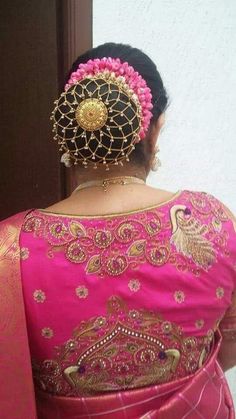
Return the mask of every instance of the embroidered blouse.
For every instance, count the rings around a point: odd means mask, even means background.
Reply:
[[[91,217],[62,215],[36,209],[27,214],[20,236],[22,281],[33,372],[36,387],[51,394],[71,397],[97,394],[167,382],[191,374],[201,367],[210,355],[214,342],[215,331],[219,328],[227,339],[236,338],[236,241],[235,222],[228,210],[214,196],[201,192],[183,191],[164,204],[123,214]]]

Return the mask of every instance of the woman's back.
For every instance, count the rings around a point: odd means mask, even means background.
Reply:
[[[226,380],[218,362],[219,352],[223,366],[228,369],[235,364],[236,305],[233,297],[235,289],[236,237],[233,215],[216,199],[206,193],[183,190],[175,194],[145,186],[149,171],[159,168],[157,140],[164,121],[164,113],[168,103],[168,97],[160,75],[151,59],[138,49],[126,45],[105,44],[85,53],[73,64],[64,90],[56,101],[52,116],[54,138],[62,152],[61,160],[70,171],[71,186],[74,191],[68,198],[49,207],[45,210],[33,209],[15,215],[1,224],[1,238],[0,259],[3,265],[1,287],[3,294],[0,317],[4,319],[1,348],[3,348],[2,377],[7,378],[2,387],[5,395],[2,409],[5,419],[14,417],[16,404],[20,417],[35,419],[35,404],[33,392],[32,369],[36,396],[37,414],[39,419],[66,419],[99,417],[105,419],[143,418],[176,419],[184,418],[234,419],[234,409]]]
[[[201,192],[181,191],[164,203],[140,210],[122,214],[102,216],[68,216],[35,209],[27,215],[21,234],[22,262],[21,266],[23,287],[33,368],[36,385],[46,392],[63,396],[80,396],[105,393],[109,391],[133,388],[172,381],[196,372],[208,358],[214,341],[214,334],[230,303],[232,293],[235,287],[234,265],[236,257],[235,232],[228,214],[220,202],[211,196]]]

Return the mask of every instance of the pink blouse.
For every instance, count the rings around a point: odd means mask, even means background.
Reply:
[[[214,332],[225,323],[224,331],[234,333],[236,328],[236,306],[231,303],[236,286],[236,240],[235,225],[228,210],[214,197],[203,192],[182,191],[169,201],[153,207],[127,213],[104,216],[74,216],[56,214],[36,209],[27,214],[20,236],[22,281],[33,372],[36,387],[49,393],[64,396],[77,396],[100,394],[110,391],[135,388],[169,381],[189,375],[201,367],[209,356],[214,345]]]

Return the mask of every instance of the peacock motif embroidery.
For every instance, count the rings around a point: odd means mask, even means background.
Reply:
[[[36,385],[43,390],[53,394],[70,396],[93,395],[110,391],[136,388],[166,382],[178,377],[183,377],[196,371],[207,359],[214,337],[214,333],[211,329],[206,336],[197,337],[193,336],[185,336],[180,326],[164,319],[157,313],[143,309],[130,309],[120,297],[113,295],[108,299],[106,313],[101,316],[91,318],[82,322],[73,332],[71,337],[63,344],[54,348],[54,357],[41,362],[33,361],[33,374]],[[51,338],[53,332],[45,328],[44,333],[45,338]]]
[[[179,272],[190,272],[199,277],[202,271],[208,271],[217,260],[218,252],[227,256],[227,244],[228,234],[224,229],[223,225],[229,218],[227,211],[216,199],[203,193],[184,192],[187,196],[186,204],[171,203],[165,208],[156,208],[123,216],[106,217],[103,221],[103,226],[97,228],[89,218],[85,221],[52,215],[35,210],[27,216],[23,227],[23,231],[31,233],[36,237],[44,237],[48,246],[47,254],[48,258],[54,258],[57,252],[63,252],[68,261],[78,265],[83,264],[85,271],[88,275],[96,274],[98,276],[119,276],[128,270],[136,271],[143,263],[148,263],[156,267],[161,267],[168,263],[175,266]]]
[[[170,211],[170,215],[172,226],[172,232],[171,241],[175,246],[177,251],[189,258],[191,258],[198,265],[205,268],[213,264],[216,258],[216,253],[214,248],[212,242],[205,237],[205,235],[208,231],[208,227],[206,224],[202,224],[197,220],[191,217],[191,213],[190,209],[183,205],[174,205]]]

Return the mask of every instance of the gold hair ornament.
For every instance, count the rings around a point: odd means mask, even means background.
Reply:
[[[139,135],[141,124],[141,107],[137,96],[128,85],[124,77],[118,77],[114,74],[106,70],[93,76],[88,76],[69,87],[67,91],[62,93],[60,97],[55,103],[55,107],[52,114],[54,138],[60,146],[60,151],[64,151],[61,160],[68,168],[73,164],[81,163],[86,169],[91,162],[96,170],[98,164],[104,164],[109,171],[109,165],[123,165],[124,160],[129,161],[129,155],[136,148],[134,144],[140,141]]]

